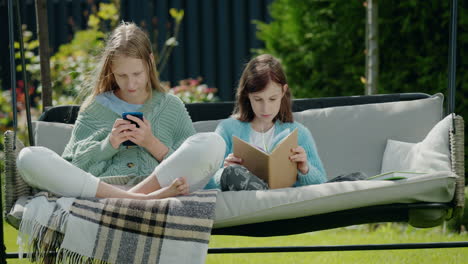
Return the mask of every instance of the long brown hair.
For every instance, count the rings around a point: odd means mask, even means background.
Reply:
[[[117,56],[123,56],[142,60],[149,78],[149,81],[146,88],[150,98],[153,90],[163,92],[167,92],[160,83],[156,67],[152,58],[152,52],[151,43],[146,33],[133,23],[122,22],[118,27],[114,29],[106,42],[106,45],[100,57],[99,62],[94,73],[92,74],[90,82],[84,88],[80,93],[79,98],[86,98],[80,110],[85,109],[97,95],[108,91],[115,90],[119,88],[111,69],[112,63]]]
[[[239,120],[245,122],[252,122],[255,116],[249,98],[247,94],[262,91],[270,82],[274,82],[280,85],[283,89],[287,82],[286,76],[278,59],[268,54],[264,54],[256,57],[249,61],[244,70],[240,79],[236,94],[236,104],[232,115]],[[282,122],[293,122],[291,95],[289,88],[287,88],[282,98],[279,112],[273,120],[274,121],[278,120]]]

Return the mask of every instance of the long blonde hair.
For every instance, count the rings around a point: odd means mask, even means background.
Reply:
[[[111,68],[113,60],[118,56],[122,56],[139,59],[143,61],[147,73],[149,77],[149,81],[146,88],[150,98],[153,90],[164,92],[167,90],[160,84],[156,67],[152,58],[152,52],[151,43],[146,33],[133,23],[126,22],[122,22],[118,27],[114,29],[106,42],[106,45],[100,57],[96,70],[92,73],[89,84],[84,86],[84,89],[80,91],[78,98],[86,98],[81,106],[80,111],[84,110],[94,99],[98,95],[105,92],[119,89]]]

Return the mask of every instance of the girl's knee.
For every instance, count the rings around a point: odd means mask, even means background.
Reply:
[[[18,169],[25,170],[30,170],[35,168],[35,166],[40,164],[44,161],[40,160],[43,159],[44,155],[46,155],[48,151],[48,149],[43,147],[27,147],[22,149],[18,155],[17,160],[17,165]]]
[[[204,133],[198,133],[194,135],[187,140],[189,144],[193,144],[199,153],[204,153],[208,155],[213,155],[218,156],[219,154],[224,155],[226,147],[226,144],[223,138],[216,133],[212,132],[208,132]]]
[[[226,147],[226,144],[224,140],[221,136],[216,133],[212,132],[208,132],[206,136],[208,139],[207,146],[208,144],[209,149],[214,151],[217,153],[222,153],[222,155],[224,155]]]
[[[22,149],[18,155],[16,163],[18,170],[25,181],[32,185],[37,179],[34,179],[33,176],[41,173],[42,172],[48,171],[49,168],[54,167],[54,158],[59,157],[55,152],[47,148],[39,146],[32,147],[27,147]]]
[[[41,159],[43,156],[43,147],[26,147],[21,150],[18,155],[16,163],[18,170],[25,181],[29,183],[33,182],[31,176],[34,171],[37,170],[37,166],[41,164]]]
[[[205,151],[207,155],[210,155],[209,159],[213,160],[213,162],[217,164],[223,161],[226,149],[226,144],[224,140],[221,136],[216,133],[212,132],[208,132],[210,133],[206,133],[205,137],[207,138]]]

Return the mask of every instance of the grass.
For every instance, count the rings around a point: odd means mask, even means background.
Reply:
[[[4,231],[4,236],[6,248],[6,252],[10,253],[13,252],[18,252],[18,247],[16,244],[17,232],[15,229],[5,222],[3,223]],[[26,260],[8,259],[7,262],[9,264],[17,264],[22,263],[20,264],[30,263],[30,262]]]
[[[257,247],[268,246],[297,246],[330,245],[371,244],[402,243],[468,241],[468,233],[456,234],[444,232],[442,227],[427,229],[417,229],[403,224],[381,224],[374,230],[370,230],[369,225],[365,225],[352,228],[342,228],[291,236],[264,238],[256,238],[225,236],[213,236],[209,247],[244,247],[253,246]],[[326,252],[288,253],[254,254],[213,254],[207,256],[207,263],[221,263],[225,264],[236,263],[319,263],[323,264],[328,263],[435,263],[447,264],[454,263],[466,263],[468,256],[468,248],[454,248],[452,249],[436,249],[402,250]]]
[[[348,228],[341,228],[297,235],[265,238],[258,238],[227,236],[211,236],[210,248],[218,247],[247,247],[280,246],[335,245],[400,243],[433,242],[468,241],[468,233],[456,234],[447,232],[441,227],[426,229],[418,229],[402,224],[382,224],[373,229],[374,225],[365,225]],[[239,254],[212,254],[208,255],[206,263],[216,263],[231,264],[247,263],[251,264],[258,263],[319,263],[323,264],[332,263],[413,263],[418,264],[425,263],[438,264],[465,263],[468,258],[468,248],[454,248],[450,249],[391,250],[372,251],[320,252],[298,253]],[[7,252],[17,252],[16,237],[17,231],[8,225],[4,223]],[[25,260],[8,260],[8,264],[29,263]]]

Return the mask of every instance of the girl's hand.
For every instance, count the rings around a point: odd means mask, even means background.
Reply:
[[[122,119],[116,119],[112,128],[109,138],[109,140],[113,148],[116,149],[120,146],[120,144],[128,139],[127,137],[131,130],[136,128],[136,125],[131,123],[130,121]]]
[[[151,145],[155,142],[156,139],[152,132],[151,127],[151,125],[147,119],[143,117],[143,120],[131,115],[127,115],[128,119],[133,121],[138,124],[139,127],[134,126],[127,134],[126,132],[127,139],[138,145],[147,149],[149,149]]]
[[[292,161],[297,163],[297,169],[303,174],[307,174],[309,170],[307,158],[307,156],[304,149],[300,146],[293,148],[290,150],[294,153],[288,158]]]
[[[231,153],[225,158],[224,163],[224,167],[225,167],[236,164],[242,165],[242,161],[243,162],[241,158],[235,156],[233,155],[235,154]]]
[[[143,147],[151,153],[153,157],[157,159],[158,161],[162,161],[169,151],[169,148],[156,137],[154,135],[152,132],[151,125],[147,119],[143,117],[143,120],[131,115],[127,115],[127,118],[137,123],[139,127],[137,128],[136,126],[127,133],[127,139],[140,146]]]

